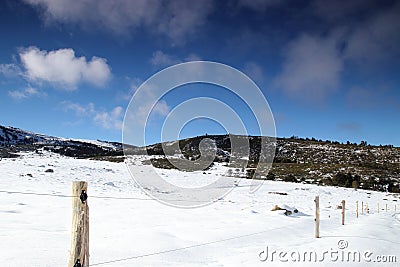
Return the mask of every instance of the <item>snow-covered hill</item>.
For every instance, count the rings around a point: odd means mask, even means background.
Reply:
[[[236,136],[236,138],[248,139],[250,150],[247,156],[249,160],[246,170],[246,176],[277,181],[302,182],[313,183],[323,185],[329,185],[377,190],[381,191],[400,192],[400,148],[389,145],[373,146],[363,142],[359,144],[348,143],[344,144],[334,141],[327,140],[305,139],[294,137],[261,140],[259,136]],[[183,139],[178,142],[183,155],[188,159],[195,159],[200,157],[199,145],[204,138],[211,139],[217,148],[217,154],[214,161],[223,162],[231,162],[231,142],[228,135],[209,135]],[[256,173],[254,167],[257,166],[262,142],[266,142],[266,148],[272,142],[276,147],[272,169],[266,168],[258,168]],[[152,155],[163,155],[163,144],[158,143],[147,147],[148,153]],[[163,160],[158,160],[157,167],[172,167]],[[164,143],[165,147],[171,146],[178,141]],[[178,154],[180,150],[172,152]]]
[[[89,140],[75,139],[55,137],[31,132],[12,127],[6,127],[0,125],[0,146],[19,145],[28,145],[32,144],[43,145],[71,146],[75,146],[78,144],[83,145],[87,144],[94,145],[105,148],[116,150],[121,148],[121,144],[119,143],[102,141],[98,140],[97,141]]]
[[[58,153],[62,155],[84,158],[108,156],[121,156],[123,155],[121,143],[96,140],[88,140],[64,138],[49,136],[35,133],[12,127],[8,127],[0,126],[0,158],[5,157],[15,157],[19,152],[26,151],[39,151],[46,150]]]
[[[287,266],[294,263],[298,266],[310,266],[307,254],[317,255],[318,266],[398,266],[400,259],[400,224],[399,219],[400,199],[398,194],[274,181],[265,181],[261,188],[253,194],[248,193],[250,180],[228,177],[228,169],[218,162],[206,172],[181,172],[177,170],[160,170],[161,175],[171,183],[183,185],[200,183],[204,180],[225,179],[237,179],[238,183],[232,192],[219,201],[205,207],[193,209],[183,209],[166,206],[152,199],[142,192],[130,176],[125,164],[66,157],[45,150],[41,155],[33,152],[22,153],[20,158],[3,158],[0,163],[0,267],[29,266],[50,267],[67,265],[69,250],[71,218],[71,180],[86,180],[90,184],[88,189],[90,212],[90,266]],[[321,223],[321,239],[314,238],[315,195],[320,195]],[[135,156],[129,159],[145,177],[152,166],[142,164],[149,156]],[[341,225],[341,209],[337,209],[342,199],[346,200],[346,225]],[[361,255],[360,262],[346,261],[348,253]],[[298,212],[285,217],[284,210],[270,211],[276,205],[285,209]],[[359,205],[359,218],[356,217],[356,200]],[[370,210],[361,212],[361,203]],[[398,261],[390,264],[389,259]]]
[[[359,144],[342,144],[336,141],[295,138],[278,138],[274,139],[264,138],[271,141],[267,145],[274,144],[271,153],[276,152],[271,170],[266,164],[263,168],[256,168],[261,147],[261,138],[256,136],[236,136],[237,140],[248,140],[250,151],[245,155],[236,155],[236,159],[240,160],[245,158],[249,161],[242,175],[253,178],[280,181],[312,183],[322,185],[328,185],[359,188],[393,192],[400,192],[400,148],[389,145],[381,146],[372,146],[363,141]],[[120,143],[101,141],[82,140],[53,137],[21,130],[16,128],[0,126],[0,158],[7,157],[14,157],[21,151],[39,151],[46,150],[68,156],[79,158],[91,158],[118,161],[124,161],[123,145]],[[187,159],[195,160],[200,157],[200,144],[206,145],[205,139],[209,141],[211,151],[216,148],[214,162],[232,162],[231,147],[231,141],[228,135],[206,135],[175,141],[155,144],[144,147],[129,146],[129,150],[127,154],[138,155],[148,154],[156,157],[164,155],[163,146],[171,147],[173,155],[182,153]],[[164,160],[159,158],[151,161],[156,167],[165,168],[174,168]],[[127,145],[125,145],[125,152],[127,152]]]

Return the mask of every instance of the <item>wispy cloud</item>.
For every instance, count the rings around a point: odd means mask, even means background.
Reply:
[[[120,90],[117,92],[116,99],[119,101],[127,101],[131,100],[132,97],[138,88],[143,82],[143,80],[139,78],[128,78],[128,79],[130,82],[129,88],[128,89],[124,91]]]
[[[247,75],[259,85],[264,81],[264,75],[262,67],[258,64],[254,62],[246,62],[243,70],[246,75]]]
[[[81,117],[95,114],[96,113],[95,106],[93,103],[89,103],[86,105],[84,105],[67,101],[65,101],[61,103],[62,108],[63,106],[64,111],[73,111],[76,115]]]
[[[116,0],[112,1],[104,0],[94,0],[76,1],[72,4],[67,0],[23,0],[27,3],[40,9],[43,13],[43,17],[48,25],[58,22],[65,24],[76,24],[87,30],[106,30],[118,35],[127,35],[140,29],[144,28],[156,34],[160,34],[170,38],[173,44],[183,42],[188,35],[194,35],[201,26],[205,24],[208,15],[212,13],[214,9],[214,5],[212,0],[193,1],[179,0],[174,1],[158,0]]]
[[[8,91],[8,95],[15,100],[22,100],[27,99],[33,97],[44,97],[48,95],[44,92],[42,92],[32,87],[27,87],[27,88],[19,90],[12,90]]]
[[[100,108],[96,108],[95,104],[91,103],[84,105],[67,101],[63,101],[65,102],[61,102],[61,105],[66,112],[70,111],[74,112],[77,117],[84,118],[90,118],[93,123],[105,129],[116,130],[122,130],[123,108],[120,106],[114,107],[113,109],[108,111]]]
[[[30,48],[21,49],[20,54],[21,61],[24,68],[26,77],[31,81],[40,82],[46,82],[67,90],[75,90],[80,82],[86,82],[96,86],[104,86],[111,76],[111,70],[104,58],[94,57],[90,60],[88,60],[84,57],[76,57],[73,49],[62,49],[51,51],[40,50],[38,47],[28,47]]]
[[[13,77],[21,75],[21,73],[22,73],[20,68],[17,64],[11,63],[9,64],[0,64],[0,74],[1,74],[7,77]]]
[[[400,33],[399,29],[400,21],[400,3],[396,1],[396,4],[383,10],[354,26],[349,35],[345,52],[346,59],[357,62],[360,66],[375,69],[379,69],[380,65],[386,61],[390,61],[395,57],[399,57],[400,55],[398,47],[400,47]]]
[[[150,58],[150,62],[153,66],[162,67],[163,67],[176,64],[181,62],[179,59],[171,55],[169,55],[159,50],[154,52],[151,59]]]
[[[201,57],[193,53],[190,54],[186,57],[184,61],[186,62],[191,61],[201,61],[202,59]]]
[[[343,60],[337,45],[337,37],[334,35],[328,38],[303,34],[288,45],[284,51],[284,58],[282,71],[278,76],[275,81],[276,86],[291,97],[305,99],[311,101],[323,101],[331,92],[336,90],[340,80],[340,74],[343,68]]]
[[[346,30],[346,34],[343,43],[343,53],[344,59],[352,64],[356,63],[358,68],[376,71],[382,71],[382,66],[387,62],[399,57],[400,37],[399,24],[400,26],[400,3],[397,1],[356,0],[350,1],[325,1],[313,0],[310,5],[313,14],[319,17],[331,29],[338,28],[342,28]]]
[[[106,129],[115,129],[119,130],[122,129],[122,122],[121,118],[122,118],[123,111],[122,107],[118,106],[108,112],[107,111],[97,112],[93,119],[95,123],[101,126]]]
[[[156,50],[152,55],[150,62],[154,67],[165,67],[184,62],[193,61],[198,61],[202,59],[197,55],[192,53],[183,59],[180,58],[174,55],[168,54],[160,50]]]
[[[160,89],[154,86],[150,86],[147,84],[143,84],[142,80],[138,78],[133,78],[135,79],[131,79],[131,84],[128,92],[119,92],[118,97],[122,100],[131,100],[134,95],[137,91],[140,86],[144,86],[141,89],[140,94],[135,96],[134,102],[129,107],[128,105],[127,114],[125,120],[128,120],[129,125],[135,125],[135,127],[142,127],[158,118],[167,116],[171,109],[171,108],[166,101],[162,99],[155,103],[156,100],[155,97],[160,94]],[[131,107],[134,106],[135,108]]]

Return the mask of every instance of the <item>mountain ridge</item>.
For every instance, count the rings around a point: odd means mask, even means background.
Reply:
[[[25,151],[36,151],[42,149],[58,153],[62,155],[74,157],[81,157],[85,158],[106,155],[122,155],[122,144],[117,142],[111,142],[96,140],[97,141],[89,140],[75,139],[50,136],[19,129],[20,128],[1,126],[0,124],[0,157],[16,157],[18,152]]]
[[[258,164],[262,138],[258,136],[238,136],[249,141],[248,162],[246,167],[239,171],[230,161],[233,161],[229,135],[206,135],[150,145],[143,147],[128,146],[118,142],[96,141],[54,137],[41,134],[37,134],[12,127],[0,126],[0,157],[17,157],[20,151],[36,151],[45,150],[72,157],[85,158],[123,162],[125,158],[123,148],[127,154],[138,155],[149,155],[152,164],[159,168],[175,168],[164,155],[163,146],[170,146],[178,144],[178,149],[171,152],[190,160],[198,160],[201,155],[199,147],[204,139],[210,139],[217,150],[213,161],[229,165],[232,169],[232,175],[249,178],[308,183],[369,189],[383,191],[400,192],[400,148],[390,145],[372,146],[363,141],[359,144],[347,142],[346,144],[328,140],[323,141],[312,138],[301,138],[293,136],[289,138],[266,138],[276,146],[272,167],[268,166],[257,168]]]

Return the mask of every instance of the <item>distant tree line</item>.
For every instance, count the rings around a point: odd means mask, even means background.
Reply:
[[[392,180],[388,178],[377,178],[371,176],[363,180],[360,175],[356,174],[342,172],[338,172],[331,178],[325,178],[319,181],[319,184],[323,185],[344,187],[348,188],[372,190],[377,191],[381,191],[393,193],[400,193],[400,185]],[[306,179],[303,177],[299,179],[293,174],[288,174],[282,177],[278,178],[273,172],[269,172],[266,177],[267,180],[282,180],[286,182],[306,182]],[[247,178],[254,178],[254,170],[247,170]],[[318,183],[316,179],[315,181],[310,183]]]
[[[362,140],[358,145],[356,142],[352,143],[353,142],[348,141],[345,143],[337,141],[333,141],[326,139],[328,140],[317,139],[313,137],[309,138],[308,137],[304,138],[294,135],[293,135],[287,139],[301,141],[308,141],[322,143],[333,144],[340,145],[338,144],[347,145],[359,146],[366,147],[370,147],[371,145],[366,142],[368,141]],[[380,144],[379,147],[391,148],[395,147],[391,144],[388,144],[384,145]]]
[[[393,193],[400,193],[400,189],[398,184],[393,182],[390,178],[376,178],[371,176],[366,179],[361,179],[361,176],[357,174],[354,175],[350,173],[338,172],[331,178],[327,178],[322,181],[326,185],[353,188],[357,189],[358,188],[370,190],[381,191],[385,191]]]

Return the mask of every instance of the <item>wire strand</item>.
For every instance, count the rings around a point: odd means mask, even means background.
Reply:
[[[95,266],[102,265],[119,262],[126,261],[134,259],[142,258],[152,256],[173,252],[200,247],[209,245],[228,241],[241,238],[257,235],[271,231],[286,228],[288,227],[286,226],[282,227],[280,227],[261,231],[244,235],[237,236],[224,239],[217,240],[204,243],[197,244],[189,246],[178,248],[166,250],[155,252],[145,254],[129,257],[112,260],[97,263],[91,264],[91,266]]]
[[[66,197],[70,198],[77,197],[81,197],[79,196],[75,196],[59,194],[42,193],[28,192],[14,191],[10,191],[0,190],[1,193],[18,194],[28,195],[45,196],[62,197]]]
[[[66,197],[70,198],[77,197],[79,198],[81,196],[75,196],[59,194],[42,193],[28,192],[16,191],[12,191],[0,190],[0,193],[16,194],[29,195],[43,196],[60,197]],[[126,200],[131,200],[152,201],[157,199],[149,198],[129,197],[122,197],[102,196],[90,196],[89,194],[89,198],[101,199],[105,199]],[[229,200],[218,199],[211,202],[224,202],[233,203],[233,202]],[[172,199],[169,201],[178,202],[184,202],[188,200],[180,199]],[[196,202],[203,203],[208,201],[196,200],[191,200],[188,202]]]

